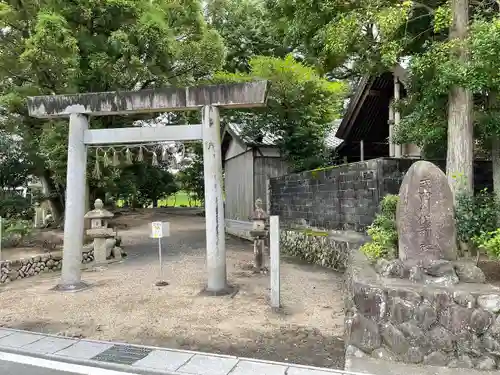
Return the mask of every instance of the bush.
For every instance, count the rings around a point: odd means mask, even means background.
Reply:
[[[2,235],[1,239],[3,247],[15,247],[20,245],[25,238],[31,234],[32,230],[32,222],[27,220],[11,219],[2,219],[1,225],[2,227]]]
[[[486,233],[487,234],[495,231],[497,227],[497,216],[499,205],[493,194],[489,193],[486,188],[476,195],[472,196],[465,194],[458,194],[455,211],[455,216],[458,239],[462,242],[467,243],[473,239],[477,240]]]
[[[12,194],[4,194],[0,199],[0,217],[11,219],[31,220],[34,216],[34,209],[31,204],[30,200],[18,194],[14,193]]]
[[[483,232],[478,236],[473,237],[472,241],[479,249],[483,249],[488,255],[489,257],[494,258],[500,258],[500,228],[489,232]]]
[[[399,198],[397,195],[386,195],[383,199],[380,206],[380,213],[377,214],[373,222],[367,230],[368,235],[371,237],[371,241],[363,245],[361,249],[368,258],[373,261],[383,258],[393,258],[397,256],[397,249],[398,239],[396,223],[396,211]]]

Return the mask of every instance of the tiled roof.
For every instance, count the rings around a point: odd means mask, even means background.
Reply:
[[[344,141],[334,136],[342,120],[335,120],[332,127],[328,133],[325,138],[325,143],[326,147],[330,149],[334,149],[340,145]],[[249,138],[242,135],[244,126],[240,124],[233,123],[229,123],[229,127],[234,134],[247,144],[257,144],[253,140]],[[275,146],[278,138],[272,134],[266,133],[263,138],[262,141],[258,142],[258,146]]]

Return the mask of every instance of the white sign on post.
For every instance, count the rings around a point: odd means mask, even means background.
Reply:
[[[162,237],[169,237],[170,231],[169,222],[151,222],[151,237],[158,240],[159,262],[159,274],[160,280],[155,284],[158,286],[164,286],[168,285],[168,282],[161,280],[163,275],[162,266]]]
[[[170,233],[169,222],[152,222],[151,225],[151,237],[153,238],[160,239],[164,237],[169,237]]]

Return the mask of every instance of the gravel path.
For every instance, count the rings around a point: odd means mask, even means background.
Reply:
[[[342,275],[320,267],[298,263],[285,259],[282,266],[282,289],[283,313],[273,313],[268,306],[268,275],[253,275],[246,267],[252,262],[252,252],[250,243],[231,238],[227,242],[227,265],[229,282],[239,286],[239,293],[232,297],[208,297],[199,295],[206,278],[204,269],[205,253],[204,219],[196,216],[176,215],[148,211],[135,215],[127,215],[119,218],[131,228],[121,231],[123,246],[129,255],[125,261],[97,271],[85,271],[82,278],[94,287],[75,294],[65,294],[49,291],[57,282],[58,276],[49,274],[12,283],[1,289],[0,326],[99,339],[204,351],[334,368],[343,368],[343,341],[339,338],[343,333],[342,295],[340,291]],[[164,249],[164,278],[171,283],[162,289],[153,285],[158,279],[157,243],[149,237],[149,223],[153,218],[171,221],[171,232]]]

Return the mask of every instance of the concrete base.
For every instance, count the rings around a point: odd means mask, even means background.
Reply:
[[[90,288],[91,285],[86,283],[82,281],[76,284],[69,284],[71,285],[63,284],[59,284],[52,288],[51,289],[52,291],[67,292],[78,292]]]
[[[431,366],[415,365],[406,364],[401,362],[392,362],[367,357],[365,358],[359,358],[350,356],[345,358],[345,370],[351,372],[360,374],[381,375],[399,375],[403,374],[408,375],[488,375],[499,374],[498,370],[493,370],[489,371],[460,368],[452,368]]]
[[[206,287],[198,294],[201,296],[225,296],[230,295],[232,299],[239,291],[239,287],[235,285],[228,285],[223,289],[219,291],[212,291],[208,290]]]

